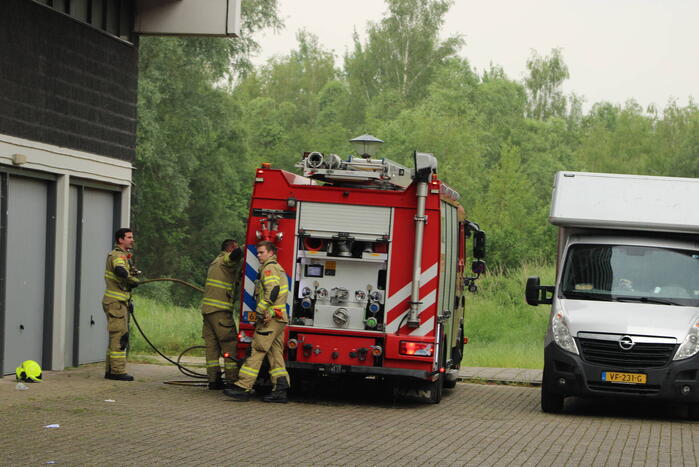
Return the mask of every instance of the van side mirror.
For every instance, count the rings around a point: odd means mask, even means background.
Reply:
[[[473,247],[473,256],[478,259],[486,259],[486,235],[485,231],[478,230],[474,232]]]
[[[551,304],[553,300],[553,294],[555,290],[555,286],[541,286],[539,277],[534,276],[527,279],[525,294],[526,303],[532,306],[537,306],[540,304]]]

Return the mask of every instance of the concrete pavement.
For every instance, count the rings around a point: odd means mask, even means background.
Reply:
[[[686,406],[650,402],[636,402],[567,400],[564,414],[558,415],[543,414],[539,407],[540,389],[526,386],[458,383],[437,406],[391,400],[376,383],[350,387],[327,383],[321,392],[293,399],[288,405],[266,404],[255,398],[247,403],[234,402],[217,391],[162,383],[183,378],[174,366],[129,364],[129,370],[137,379],[131,383],[103,380],[103,365],[95,364],[59,372],[46,372],[44,383],[30,385],[27,391],[16,391],[14,377],[0,378],[0,465],[215,465],[480,465],[492,466],[547,465],[621,465],[696,466],[699,461],[699,423],[686,421]],[[509,376],[479,372],[480,376],[504,378]],[[56,423],[60,428],[45,428]]]

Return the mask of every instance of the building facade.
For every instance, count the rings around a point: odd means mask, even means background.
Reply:
[[[106,322],[101,306],[105,257],[113,244],[113,231],[129,224],[132,177],[136,149],[138,54],[136,29],[142,34],[155,34],[236,36],[239,29],[240,0],[208,0],[204,8],[199,0],[1,0],[0,5],[0,376],[13,373],[22,361],[30,359],[39,362],[44,369],[59,370],[69,366],[105,360]]]
[[[95,1],[51,1],[7,0],[0,2],[0,373],[9,375],[24,359],[38,360],[46,370],[103,360],[107,325],[100,304],[103,289],[104,257],[111,247],[113,230],[128,225],[133,162],[135,158],[137,87],[137,51],[133,31],[133,2],[115,0]]]

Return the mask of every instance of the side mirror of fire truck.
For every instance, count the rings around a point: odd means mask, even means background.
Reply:
[[[477,259],[485,259],[486,255],[486,235],[485,231],[479,230],[474,232],[473,247],[473,256]]]

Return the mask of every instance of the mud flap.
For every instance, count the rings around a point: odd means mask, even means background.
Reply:
[[[436,381],[405,380],[397,382],[394,388],[394,397],[409,401],[428,403],[440,403],[442,396],[442,392],[444,384],[444,377],[441,373]]]

